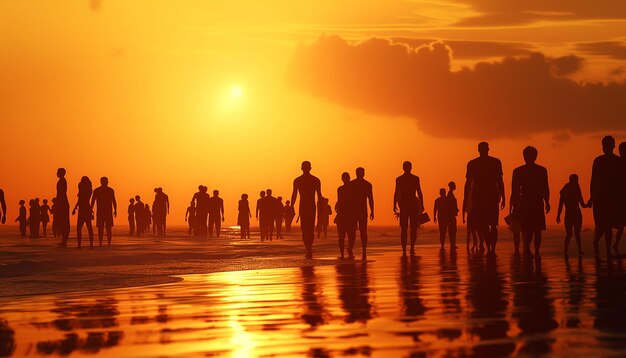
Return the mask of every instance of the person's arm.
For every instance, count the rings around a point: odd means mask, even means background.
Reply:
[[[77,201],[72,211],[72,215],[75,215],[78,205],[79,204],[78,201]]]
[[[91,209],[92,214],[94,210],[94,206],[96,199],[96,192],[95,190],[92,196],[90,205]]]
[[[500,209],[503,210],[506,206],[505,189],[503,180],[503,176],[501,173],[498,179],[498,185],[500,193],[501,200]]]
[[[512,175],[511,188],[511,194],[509,206],[510,208],[508,212],[513,213],[518,203],[519,199],[520,187],[518,175],[518,171],[514,170]]]
[[[256,208],[255,209],[256,213],[255,216],[258,221],[259,211],[259,200],[261,199],[257,200],[256,204]]]
[[[590,198],[588,202],[587,203],[587,207],[592,207],[593,204],[592,204],[595,199],[595,196],[598,184],[597,181],[597,173],[598,169],[597,158],[593,163],[592,169],[592,173],[590,185]]]
[[[564,205],[564,201],[563,194],[561,193],[558,206],[556,221],[558,225],[559,224],[561,220],[560,218],[562,213],[562,210]],[[584,203],[583,204],[584,206]]]
[[[374,206],[373,189],[371,183],[370,186],[368,188],[368,198],[370,209],[370,220],[374,220]]]
[[[167,214],[169,214],[170,206],[169,200],[169,196],[166,195],[166,204]]]
[[[6,221],[6,203],[4,193],[1,189],[0,192],[0,206],[2,211],[1,222],[3,225]]]
[[[544,189],[544,199],[543,197],[545,204],[545,212],[546,214],[550,212],[551,208],[550,203],[550,194],[548,176],[547,169],[544,169],[545,173],[544,178],[544,185],[543,183]]]
[[[472,181],[471,175],[470,168],[470,163],[468,163],[466,169],[466,178],[464,188],[463,210],[464,214],[469,212],[469,207],[467,206],[471,206],[471,179]]]
[[[114,217],[118,216],[117,215],[117,205],[115,195],[113,189],[112,192],[112,199],[114,211]]]
[[[316,182],[316,183],[317,201],[320,202],[322,200],[323,196],[321,190],[321,181],[318,179]]]
[[[397,204],[398,204],[398,183],[398,179],[396,179],[395,190],[394,188],[393,206],[393,212],[396,213],[398,212]]]
[[[424,211],[424,200],[422,191],[419,176],[417,179],[417,192],[418,198],[420,202],[420,213]]]
[[[293,188],[291,198],[291,204],[295,209],[295,205],[297,197],[298,190],[297,179],[293,181]]]
[[[579,187],[578,192],[578,200],[582,208],[587,208],[589,207],[586,202],[585,202],[581,191]]]
[[[224,213],[224,204],[223,200],[221,200],[220,205],[220,209],[222,218],[222,222],[226,221],[225,220]]]
[[[434,205],[433,214],[433,218],[435,225],[437,222],[437,218],[439,202],[438,200],[435,200]]]
[[[466,204],[465,199],[464,197],[462,204],[462,221],[464,225],[466,222]]]
[[[337,200],[334,207],[335,211],[336,213],[337,211],[338,206],[340,199],[340,191],[338,187],[337,192]]]

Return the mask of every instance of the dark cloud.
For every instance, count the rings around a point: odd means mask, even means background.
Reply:
[[[537,53],[516,57],[508,57],[496,62],[479,62],[474,67],[451,71],[452,51],[448,45],[439,41],[416,48],[376,38],[352,45],[338,36],[323,36],[314,43],[298,49],[289,68],[288,77],[293,86],[311,94],[322,97],[345,106],[388,116],[406,116],[416,119],[420,128],[427,134],[443,137],[484,138],[520,137],[536,133],[569,131],[575,133],[617,130],[626,130],[626,86],[623,82],[603,83],[581,83],[563,76],[573,73],[581,67],[583,60],[575,56],[552,58]]]
[[[626,3],[622,0],[534,0],[452,0],[465,5],[468,5],[481,15],[464,18],[458,25],[469,26],[485,26],[518,25],[541,20],[558,21],[566,21],[590,19],[616,19],[623,20],[626,16]]]
[[[619,41],[604,41],[602,42],[597,42],[581,43],[576,45],[577,50],[586,54],[593,55],[606,56],[615,59],[623,60],[626,59],[626,43]]]
[[[452,50],[455,59],[483,59],[487,58],[515,56],[532,53],[534,46],[525,43],[507,42],[473,41],[445,40],[445,42]],[[393,42],[403,43],[413,47],[417,47],[429,44],[438,41],[433,39],[399,38],[391,38]]]

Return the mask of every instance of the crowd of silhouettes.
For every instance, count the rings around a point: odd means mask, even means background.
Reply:
[[[575,238],[579,256],[583,255],[581,237],[583,218],[581,208],[593,208],[595,227],[593,238],[594,255],[599,256],[600,241],[604,238],[606,257],[619,256],[619,245],[626,222],[626,141],[619,144],[619,155],[614,154],[616,143],[612,135],[602,138],[603,153],[593,161],[589,201],[584,200],[577,173],[572,175],[560,191],[556,222],[560,223],[564,210],[565,237],[563,251],[567,255],[571,238]],[[463,202],[460,209],[455,194],[456,182],[450,181],[447,188],[441,188],[433,208],[434,223],[438,224],[441,250],[448,238],[450,250],[456,250],[457,218],[460,210],[466,226],[466,251],[486,251],[486,256],[495,256],[498,239],[499,212],[506,207],[505,190],[501,160],[489,155],[489,144],[481,141],[478,145],[479,156],[467,163]],[[322,195],[320,180],[311,174],[311,162],[305,161],[301,165],[302,175],[294,180],[292,197],[283,204],[282,196],[274,197],[271,189],[261,191],[256,203],[255,216],[259,223],[261,242],[283,239],[283,228],[289,233],[296,213],[295,204],[299,196],[299,208],[296,222],[300,221],[301,233],[307,257],[312,259],[314,236],[327,238],[332,208],[328,199]],[[548,170],[537,163],[539,152],[535,147],[529,146],[522,150],[523,164],[513,170],[508,214],[504,219],[512,233],[515,252],[531,258],[540,254],[543,232],[546,228],[546,214],[551,210]],[[358,167],[352,181],[348,172],[341,173],[342,184],[337,190],[337,201],[334,206],[340,258],[354,258],[356,231],[360,233],[362,256],[366,261],[368,220],[374,220],[374,205],[372,184],[365,180],[365,169]],[[27,236],[27,229],[31,238],[46,237],[48,224],[52,222],[52,235],[61,239],[60,246],[67,247],[70,231],[70,206],[64,168],[58,168],[56,194],[49,207],[47,199],[34,198],[28,201],[20,200],[17,221],[22,238]],[[93,221],[95,216],[100,246],[106,231],[109,246],[112,239],[112,226],[118,210],[114,190],[108,186],[108,178],[102,176],[99,188],[93,189],[91,180],[83,175],[78,186],[77,200],[71,213],[77,217],[77,246],[82,247],[82,227],[87,227],[91,248],[94,244]],[[392,210],[399,220],[402,255],[414,255],[418,228],[430,219],[427,214],[419,177],[412,173],[412,163],[406,160],[402,166],[404,173],[396,178]],[[200,185],[185,213],[189,235],[219,237],[224,219],[224,202],[216,189],[211,197],[206,186]],[[129,235],[150,234],[150,224],[154,235],[166,235],[166,220],[170,208],[168,195],[159,187],[154,189],[155,196],[151,207],[143,203],[139,195],[129,199],[128,212]],[[238,204],[237,222],[241,239],[249,239],[252,214],[248,194],[242,194]],[[2,223],[6,222],[6,205],[4,192],[0,189],[0,204]]]

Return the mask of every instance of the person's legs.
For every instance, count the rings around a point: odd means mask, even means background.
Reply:
[[[42,224],[43,233],[43,237],[47,237],[47,226],[48,222],[47,221],[43,221]]]
[[[77,247],[79,248],[81,247],[82,237],[82,229],[84,222],[84,220],[83,219],[79,217],[77,221],[77,228],[76,226],[77,234]]]
[[[208,220],[208,233],[210,237],[213,237],[213,231],[215,220],[215,215],[211,213],[209,213]]]
[[[621,240],[624,231],[624,227],[625,226],[621,225],[617,228],[615,239],[615,241],[613,244],[613,250],[615,254],[619,256],[620,255],[619,248],[619,243]]]
[[[417,233],[419,225],[418,226],[417,220],[418,214],[416,213],[411,215],[410,216],[410,226],[411,246],[410,251],[411,255],[415,255],[415,245],[417,238]]]
[[[448,222],[448,233],[450,241],[450,246],[451,250],[455,250],[456,248],[456,240],[457,228],[457,224],[455,219],[453,219]]]
[[[93,246],[94,236],[92,224],[91,220],[87,220],[86,222],[86,226],[88,231],[90,243],[90,248],[94,247]]]
[[[216,237],[218,238],[220,237],[221,227],[221,219],[218,214],[218,216],[215,223]],[[164,232],[164,229],[163,230]]]
[[[105,224],[106,226],[107,236],[108,242],[108,246],[110,246],[112,241],[112,223],[109,222]]]
[[[567,256],[568,254],[569,246],[573,232],[574,226],[575,225],[567,220],[565,222],[565,227],[566,233],[564,245],[564,255]],[[576,239],[577,241],[579,252],[580,250],[580,244],[578,236]]]
[[[104,233],[104,228],[103,223],[99,222],[98,221],[97,226],[98,232],[99,246],[102,246],[103,239]],[[139,230],[136,231],[139,232]]]
[[[267,230],[268,236],[270,241],[272,241],[274,228],[274,220],[271,218],[270,217],[267,221]]]
[[[490,228],[490,232],[489,232],[491,240],[491,247],[492,254],[494,254],[495,256],[496,247],[498,240],[498,229],[497,225],[492,225]]]
[[[364,216],[359,218],[359,230],[362,247],[362,257],[363,261],[366,261],[367,257],[367,251],[368,235],[367,231],[368,217]]]
[[[306,255],[307,258],[312,258],[313,254],[312,249],[315,236],[315,208],[304,208],[300,207],[300,213],[302,236],[303,240],[307,254]]]
[[[266,220],[264,216],[262,214],[259,218],[259,222],[260,236],[262,242],[266,239],[266,235],[267,227],[265,223]]]
[[[400,214],[401,239],[401,242],[403,254],[402,256],[406,256],[406,250],[408,235],[408,216],[405,212],[401,211]]]
[[[532,238],[533,232],[530,230],[524,230],[522,234],[523,236],[523,254],[526,256],[532,256],[531,249]]]
[[[607,259],[610,259],[612,256],[611,250],[612,232],[612,227],[609,226],[605,231],[605,242]]]
[[[540,256],[540,251],[542,236],[542,230],[536,230],[534,233],[534,240],[535,254],[536,256]]]
[[[280,218],[275,220],[276,230],[276,238],[278,239],[282,239],[284,238],[282,234],[282,223],[283,225],[282,218]]]
[[[338,242],[340,253],[340,258],[344,259],[345,236],[346,238],[346,229],[344,224],[340,222],[337,223],[338,238]]]
[[[581,220],[580,220],[574,224],[574,233],[578,249],[579,256],[582,256],[583,254],[581,243],[581,233],[582,221],[582,217]]]
[[[129,224],[129,235],[132,236],[134,235],[135,229],[135,222],[134,218],[128,220]]]
[[[447,226],[446,228],[445,222],[442,222],[441,217],[438,222],[439,236],[440,244],[440,248],[443,249],[444,249],[445,240],[446,232]]]
[[[350,218],[350,219],[347,225],[348,247],[347,251],[348,253],[348,257],[351,259],[355,258],[354,257],[353,249],[356,241],[356,235],[357,223],[355,218]]]

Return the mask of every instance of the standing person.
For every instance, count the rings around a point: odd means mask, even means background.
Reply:
[[[133,236],[135,232],[135,207],[134,202],[135,204],[135,199],[130,197],[129,201],[128,212],[129,232],[129,236]]]
[[[561,222],[561,214],[564,206],[565,208],[565,214],[564,225],[566,230],[566,234],[564,246],[564,255],[568,257],[568,251],[572,233],[575,236],[579,257],[583,255],[581,244],[581,231],[583,220],[582,213],[579,206],[586,208],[587,206],[583,198],[577,175],[572,173],[569,177],[569,182],[564,185],[560,192],[560,198],[556,220],[557,224]]]
[[[143,215],[144,221],[144,232],[147,234],[151,233],[150,232],[150,226],[152,223],[152,213],[148,204],[146,202],[144,205],[144,217]]]
[[[41,211],[40,207],[34,199],[29,200],[29,216],[28,220],[30,229],[30,238],[38,238],[39,236],[40,217]]]
[[[192,202],[195,201],[196,205],[196,214],[195,221],[196,227],[193,233],[198,236],[206,236],[208,227],[207,223],[209,208],[209,200],[210,198],[207,192],[208,188],[205,186],[201,185],[198,187],[199,191],[192,197]]]
[[[52,227],[53,237],[58,237],[59,235],[57,227],[56,215],[55,214],[56,208],[55,201],[56,203],[56,198],[52,198],[52,204],[50,208],[50,212],[52,216]]]
[[[619,243],[622,237],[626,223],[626,142],[621,142],[619,146],[619,152],[620,156],[619,161],[619,169],[618,208],[617,226],[616,239],[613,245],[613,251],[616,255],[620,256],[619,247]]]
[[[240,226],[240,231],[241,239],[250,239],[250,223],[251,213],[248,200],[248,194],[242,194],[241,199],[238,203],[238,216],[237,225]]]
[[[51,210],[47,199],[43,199],[43,204],[40,209],[41,209],[41,217],[42,223],[43,237],[47,237],[47,226],[50,220],[50,218],[49,214]]]
[[[324,233],[324,238],[327,238],[327,230],[328,228],[330,215],[332,215],[332,210],[329,204],[328,198],[322,198],[318,202],[317,213],[318,217],[317,230],[317,238],[319,239],[322,232]]]
[[[59,179],[57,183],[56,191],[54,217],[56,224],[57,230],[62,239],[62,240],[59,246],[66,247],[69,236],[70,226],[70,220],[69,215],[70,207],[67,195],[67,182],[65,178],[66,172],[65,168],[59,168],[57,171],[57,176]]]
[[[188,222],[188,235],[192,235],[193,232],[196,226],[195,222],[196,214],[196,210],[195,203],[196,202],[192,201],[186,211],[185,216],[185,222]]]
[[[274,217],[276,230],[276,238],[279,239],[284,239],[283,235],[282,234],[283,218],[284,214],[284,207],[282,201],[282,196],[278,196],[275,201]]]
[[[153,204],[152,210],[153,216],[153,233],[155,228],[158,235],[166,235],[166,219],[169,212],[169,199],[168,195],[164,193],[162,187],[154,188],[155,194],[155,198]]]
[[[374,204],[372,184],[364,179],[365,172],[364,168],[360,167],[356,169],[356,178],[351,183],[352,194],[351,199],[355,201],[352,206],[355,211],[354,214],[358,230],[359,230],[362,247],[362,258],[365,262],[367,258],[366,252],[368,239],[367,229],[368,221],[368,215],[370,220],[374,220]],[[368,214],[368,203],[369,205],[369,215]]]
[[[221,223],[225,221],[224,214],[224,206],[223,199],[219,197],[219,191],[214,189],[213,196],[209,200],[209,233],[210,237],[213,237],[213,231],[215,228],[216,237],[219,238],[220,237]]]
[[[83,225],[86,225],[88,231],[90,243],[90,248],[93,248],[93,239],[94,239],[92,223],[93,213],[90,201],[93,192],[91,179],[84,175],[78,185],[78,199],[72,211],[72,215],[75,215],[78,208],[77,229],[77,247],[81,249],[82,237],[82,229]]]
[[[256,212],[255,216],[259,224],[260,236],[262,243],[266,239],[267,235],[267,226],[263,223],[267,220],[265,219],[266,211],[265,206],[267,201],[265,200],[266,192],[261,190],[260,194],[260,198],[257,200],[255,212]]]
[[[593,241],[595,257],[599,257],[599,241],[604,236],[606,245],[607,259],[611,259],[611,251],[612,229],[619,224],[618,215],[620,203],[619,202],[619,195],[615,195],[615,190],[624,184],[619,182],[620,172],[620,159],[614,154],[615,140],[612,136],[605,136],[602,140],[603,155],[598,156],[593,163],[590,190],[590,199],[587,205],[592,206],[595,225],[594,237]]]
[[[14,221],[19,223],[20,233],[21,237],[24,238],[26,237],[26,231],[28,222],[27,215],[27,211],[24,205],[25,201],[20,199],[19,203],[20,207],[19,206],[18,217]]]
[[[319,179],[311,174],[311,163],[308,161],[303,161],[301,167],[303,174],[294,180],[293,185],[293,190],[291,198],[292,205],[295,205],[298,194],[300,194],[299,216],[301,220],[301,225],[302,237],[306,252],[305,258],[313,258],[313,244],[315,236],[315,217],[316,207],[315,196],[317,195],[318,202],[322,198],[321,187],[321,183]]]
[[[417,221],[419,215],[424,209],[423,203],[424,201],[419,177],[411,173],[412,169],[412,163],[406,160],[403,164],[404,174],[396,178],[396,182],[394,196],[393,211],[399,216],[401,231],[401,240],[403,256],[406,256],[406,250],[408,231],[410,225],[410,254],[414,256],[415,252],[414,248],[417,237],[418,222]]]
[[[34,201],[34,205],[33,209],[34,213],[34,216],[36,223],[31,223],[31,228],[33,228],[34,226],[35,232],[35,237],[38,238],[40,237],[40,230],[42,221],[41,212],[40,199],[35,197]]]
[[[340,258],[344,259],[345,238],[348,237],[348,246],[347,248],[348,258],[354,259],[353,248],[356,236],[356,223],[353,205],[354,205],[354,201],[352,198],[350,174],[344,171],[341,177],[343,184],[337,190],[337,202],[335,206],[335,210],[336,214],[335,221],[338,233],[338,241],[340,252]]]
[[[530,250],[531,243],[534,238],[535,255],[540,256],[541,237],[542,231],[546,229],[546,222],[545,215],[550,211],[548,175],[546,168],[535,163],[538,155],[537,148],[528,145],[523,151],[523,156],[526,163],[513,171],[512,182],[512,188],[510,204],[512,213],[518,211],[520,216],[523,244],[523,254],[527,256],[532,257]]]
[[[453,219],[453,215],[451,207],[449,201],[447,197],[445,188],[441,188],[439,191],[440,197],[435,200],[434,207],[433,215],[435,224],[438,224],[439,231],[440,245],[440,249],[444,250],[445,239],[447,234],[451,235],[450,236],[450,249],[454,251],[454,244],[452,238],[452,234],[449,230]]]
[[[138,237],[145,232],[145,221],[146,223],[145,212],[144,204],[141,200],[141,196],[137,195],[135,197],[135,204],[134,209],[136,225],[136,233]]]
[[[499,159],[489,156],[489,145],[485,142],[481,142],[478,146],[479,157],[472,160],[467,164],[466,180],[464,193],[466,198],[469,198],[467,204],[469,213],[474,215],[475,224],[478,235],[486,243],[488,256],[495,256],[495,251],[498,238],[498,232],[497,228],[499,219],[499,211],[505,208],[505,192],[503,180],[502,164]]]
[[[276,198],[272,196],[272,189],[266,189],[266,197],[264,198],[265,202],[263,206],[265,210],[265,214],[261,211],[262,219],[262,225],[266,227],[265,231],[267,236],[271,242],[273,238],[274,225],[275,211],[275,206]]]
[[[109,181],[107,177],[102,177],[100,180],[101,186],[95,189],[91,201],[91,208],[93,213],[94,204],[97,204],[96,218],[96,222],[98,230],[99,244],[102,247],[104,229],[106,228],[108,242],[108,246],[111,246],[112,236],[112,229],[114,218],[117,214],[117,205],[115,197],[114,190],[108,186]]]
[[[291,233],[291,227],[293,220],[295,216],[295,210],[293,206],[290,201],[291,200],[287,200],[285,205],[284,210],[285,228],[287,233]]]
[[[449,181],[448,186],[447,201],[450,207],[450,210],[452,214],[449,224],[448,228],[448,232],[450,240],[451,249],[454,250],[457,248],[456,244],[457,222],[457,218],[459,210],[458,207],[458,203],[454,193],[456,189],[456,183],[453,181]]]
[[[0,189],[0,203],[1,217],[0,222],[3,224],[5,224],[6,220],[6,204],[5,197],[4,193],[2,189]]]

